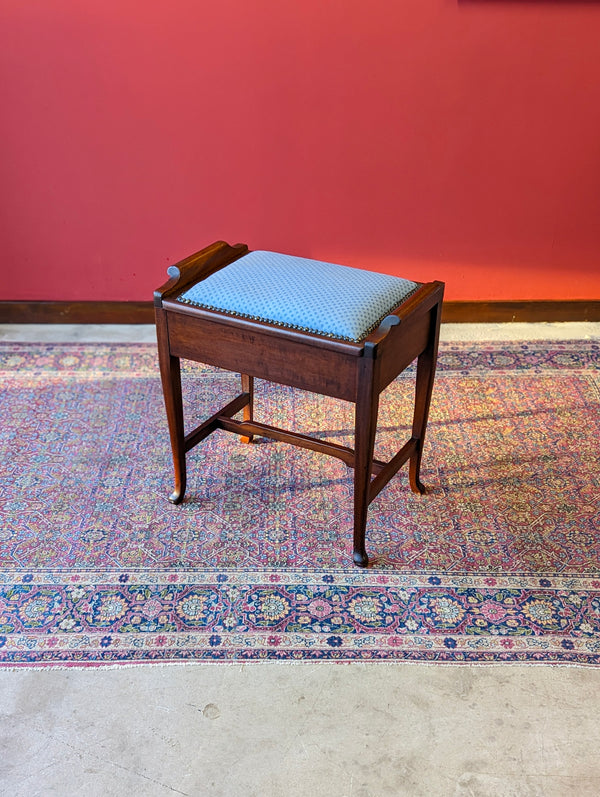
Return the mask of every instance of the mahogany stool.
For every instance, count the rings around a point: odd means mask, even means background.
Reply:
[[[186,486],[186,453],[218,428],[240,435],[246,443],[256,434],[337,457],[354,469],[354,563],[364,568],[368,565],[365,539],[368,505],[408,459],[410,486],[415,493],[425,492],[419,473],[436,364],[444,284],[438,281],[423,284],[359,269],[269,252],[250,252],[247,245],[218,242],[168,268],[169,279],[154,295],[160,369],[174,464],[175,488],[168,500],[175,504],[182,502]],[[259,423],[253,419],[253,381],[254,376],[355,403],[355,449]],[[241,374],[241,393],[197,428],[185,434],[179,358],[187,358]],[[418,357],[412,436],[388,463],[373,458],[380,394],[414,359]],[[241,411],[243,420],[233,419]]]

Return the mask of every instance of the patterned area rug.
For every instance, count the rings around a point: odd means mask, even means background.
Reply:
[[[154,345],[0,344],[2,481],[0,495],[0,666],[90,665],[140,662],[260,660],[408,660],[438,662],[536,661],[599,664],[600,653],[600,345],[584,342],[517,344],[447,344],[442,346],[422,475],[430,491],[424,497],[411,494],[404,469],[371,504],[367,536],[372,565],[366,572],[351,565],[351,472],[338,460],[265,440],[246,446],[227,433],[216,432],[189,455],[188,498],[179,508],[166,501],[171,485],[170,452]],[[257,418],[351,445],[352,405],[259,381],[257,388]],[[191,427],[237,392],[236,376],[189,364],[184,373],[185,402]],[[414,374],[407,371],[383,393],[377,456],[391,455],[408,435]]]

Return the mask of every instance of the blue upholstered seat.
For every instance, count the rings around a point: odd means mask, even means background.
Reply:
[[[336,339],[359,342],[372,332],[387,315],[419,287],[418,283],[392,276],[334,264],[265,251],[253,251],[197,283],[179,297],[180,301],[206,309],[221,311],[236,316],[275,324],[284,327],[313,333]]]

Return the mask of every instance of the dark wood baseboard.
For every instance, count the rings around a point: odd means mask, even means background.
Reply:
[[[442,322],[449,323],[493,323],[516,322],[565,322],[600,321],[600,301],[590,300],[551,301],[545,300],[517,300],[513,301],[450,301],[443,303]]]
[[[154,310],[152,301],[121,302],[117,301],[79,301],[75,302],[61,301],[0,301],[0,323],[47,324],[154,324]]]
[[[0,323],[47,324],[154,324],[154,310],[152,302],[85,301],[73,302],[49,301],[0,301]],[[600,301],[537,301],[522,300],[518,301],[448,301],[443,304],[442,322],[449,323],[547,322],[584,321],[600,321]]]

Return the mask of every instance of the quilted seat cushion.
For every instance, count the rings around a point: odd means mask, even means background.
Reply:
[[[392,276],[330,263],[265,251],[254,251],[197,283],[179,297],[179,301],[206,309],[219,311],[236,316],[309,332],[335,339],[359,342],[372,332],[387,315],[419,287],[418,283]]]

